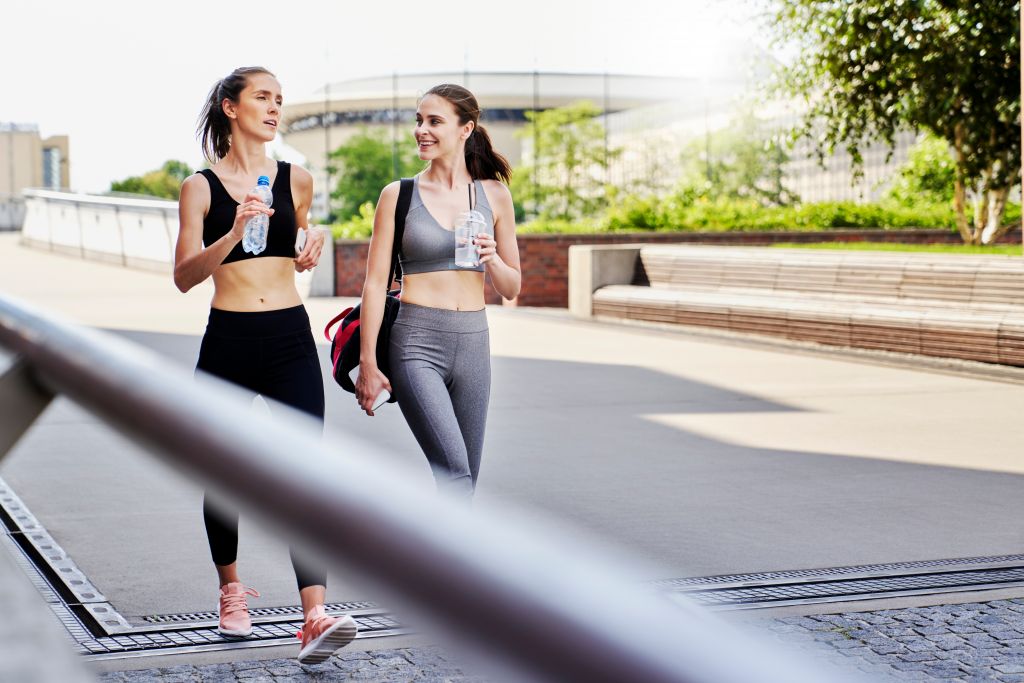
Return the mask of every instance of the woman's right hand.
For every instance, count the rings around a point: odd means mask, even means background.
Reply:
[[[391,384],[388,379],[379,369],[376,365],[371,366],[367,364],[361,363],[358,379],[355,385],[355,395],[360,406],[368,416],[374,416],[373,409],[377,398],[383,391],[392,392]]]
[[[232,239],[236,241],[241,241],[244,236],[246,223],[253,217],[262,213],[272,217],[274,209],[266,206],[259,196],[250,193],[246,195],[243,202],[237,206],[234,223],[229,234]]]

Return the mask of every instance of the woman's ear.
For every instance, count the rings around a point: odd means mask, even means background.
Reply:
[[[226,116],[230,119],[235,119],[237,115],[236,110],[236,105],[230,99],[226,98],[221,103],[222,110]]]
[[[475,124],[473,121],[469,121],[464,127],[464,132],[460,139],[467,140],[475,129]]]

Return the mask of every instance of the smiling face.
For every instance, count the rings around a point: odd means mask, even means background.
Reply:
[[[453,156],[460,153],[475,124],[470,121],[461,125],[455,107],[446,99],[436,95],[427,95],[419,102],[416,113],[416,126],[413,132],[418,145],[419,159],[426,161],[440,157]]]
[[[238,102],[225,99],[222,104],[224,112],[232,121],[232,127],[237,126],[238,131],[266,142],[272,141],[276,135],[280,119],[282,102],[281,88],[276,78],[267,73],[258,73],[248,76],[245,88],[239,93]]]

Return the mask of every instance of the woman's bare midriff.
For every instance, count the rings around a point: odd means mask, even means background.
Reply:
[[[213,273],[215,292],[211,305],[215,309],[242,312],[257,312],[294,307],[302,303],[295,285],[294,259],[282,257],[263,257],[220,265]]]
[[[485,306],[483,290],[484,274],[476,271],[439,271],[404,275],[403,279],[401,301],[416,305],[450,310],[467,311],[482,310]]]

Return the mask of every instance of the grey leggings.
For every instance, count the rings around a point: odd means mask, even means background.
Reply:
[[[490,366],[489,335],[485,310],[473,311],[454,311],[402,303],[390,337],[391,384],[403,414],[432,468],[439,491],[466,498],[471,498],[478,478],[490,390]]]

